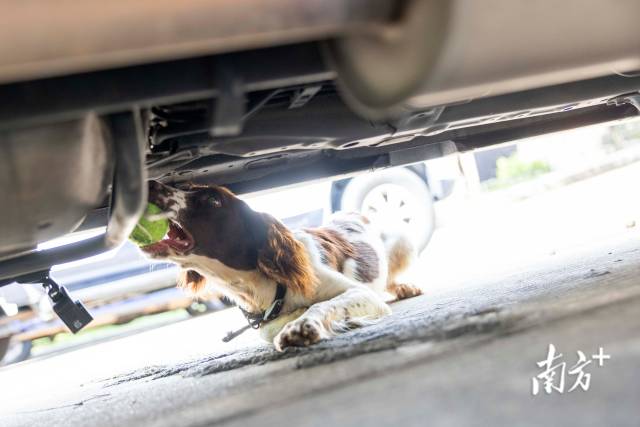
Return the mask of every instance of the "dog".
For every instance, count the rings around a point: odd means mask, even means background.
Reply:
[[[355,213],[338,213],[324,226],[293,231],[268,214],[254,211],[225,187],[192,185],[182,190],[154,181],[149,181],[149,201],[159,206],[170,225],[166,238],[141,249],[152,258],[172,261],[182,267],[178,284],[196,294],[209,285],[236,303],[243,311],[254,328],[273,330],[267,337],[279,352],[290,346],[308,346],[347,330],[372,323],[390,314],[391,310],[385,299],[385,292],[401,300],[423,293],[416,285],[398,282],[398,276],[408,268],[416,253],[410,239],[402,234],[384,236],[362,215]],[[268,328],[277,323],[279,328]]]

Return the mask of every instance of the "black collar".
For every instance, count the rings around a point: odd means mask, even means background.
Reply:
[[[252,313],[247,311],[240,307],[239,308],[247,320],[248,321],[248,325],[238,330],[229,332],[223,339],[224,342],[227,342],[238,336],[250,328],[257,329],[264,323],[273,320],[279,316],[284,305],[284,299],[286,295],[286,287],[280,283],[277,284],[274,300],[270,306],[264,312]]]

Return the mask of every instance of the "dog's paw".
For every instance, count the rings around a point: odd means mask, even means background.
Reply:
[[[286,348],[296,346],[298,347],[311,345],[327,337],[328,333],[320,321],[311,317],[302,317],[286,324],[280,332],[276,336],[273,342],[276,350],[282,352]]]
[[[389,288],[390,292],[394,294],[400,300],[417,296],[423,294],[423,291],[415,285],[407,284],[396,284]]]

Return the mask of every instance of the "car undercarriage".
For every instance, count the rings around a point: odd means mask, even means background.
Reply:
[[[193,182],[223,184],[239,194],[412,163],[534,135],[638,116],[640,105],[640,51],[638,47],[637,2],[619,2],[614,9],[604,1],[554,3],[553,15],[541,4],[501,4],[499,14],[487,4],[435,1],[345,1],[311,2],[303,6],[282,0],[266,6],[260,2],[183,4],[151,6],[145,1],[133,2],[125,21],[110,6],[92,1],[65,15],[64,7],[29,18],[48,22],[39,35],[19,33],[14,43],[0,45],[0,150],[0,221],[4,230],[0,246],[0,284],[39,280],[49,267],[105,251],[121,244],[128,237],[145,203],[148,177],[178,186]],[[47,250],[36,250],[39,243],[70,233],[107,225],[105,234]],[[16,4],[10,12],[15,19],[4,32],[26,19],[27,9]],[[35,49],[42,36],[51,37],[51,52]],[[249,11],[261,10],[261,19],[243,19]],[[582,19],[570,19],[579,8]],[[139,26],[148,20],[156,26]]]

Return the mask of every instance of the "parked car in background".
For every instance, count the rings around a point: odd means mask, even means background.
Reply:
[[[432,235],[436,225],[434,202],[450,195],[459,172],[456,157],[446,157],[418,163],[405,167],[399,167],[332,181],[327,181],[256,195],[250,195],[244,199],[256,210],[268,212],[281,219],[289,226],[293,228],[320,226],[332,213],[339,211],[360,212],[382,228],[394,225],[405,228],[414,239],[414,243],[420,251],[424,250]]]

